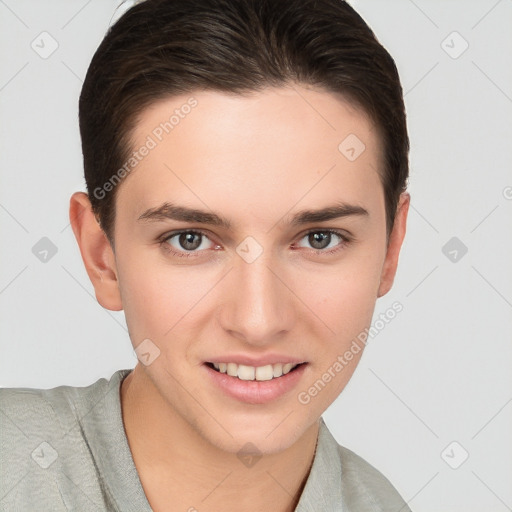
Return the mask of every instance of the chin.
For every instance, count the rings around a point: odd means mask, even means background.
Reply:
[[[233,422],[229,424],[223,424],[224,429],[220,427],[212,431],[211,424],[207,426],[207,431],[200,432],[203,438],[219,449],[226,452],[241,455],[244,451],[253,452],[262,455],[269,455],[279,453],[289,448],[300,439],[315,422],[314,419],[308,422],[305,418],[300,423],[293,413],[287,413],[272,421],[254,420],[249,424],[245,421]]]

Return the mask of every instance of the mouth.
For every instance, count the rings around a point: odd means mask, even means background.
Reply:
[[[215,362],[204,362],[203,367],[206,371],[206,376],[215,389],[222,390],[222,394],[238,401],[253,405],[260,404],[268,404],[278,400],[284,400],[291,396],[292,391],[298,388],[308,365],[306,362],[289,362],[268,364],[259,366],[253,366],[229,362]]]
[[[256,367],[229,362],[223,362],[219,363],[213,362],[206,362],[207,366],[218,373],[225,374],[243,381],[265,381],[276,380],[297,370],[307,363],[284,363],[270,364]]]

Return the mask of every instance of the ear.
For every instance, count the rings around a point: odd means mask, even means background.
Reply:
[[[86,270],[94,287],[96,297],[101,306],[112,311],[118,311],[123,309],[118,283],[114,252],[104,232],[97,221],[87,194],[83,192],[76,192],[71,196],[69,214],[72,228],[79,247]]]
[[[386,256],[382,270],[380,284],[377,297],[383,296],[391,289],[395,276],[399,258],[399,254],[406,231],[406,224],[410,201],[410,194],[406,192],[402,192],[398,205],[393,228],[389,238],[388,246]]]

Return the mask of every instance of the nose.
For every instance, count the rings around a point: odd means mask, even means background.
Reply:
[[[295,308],[296,298],[290,289],[283,269],[277,266],[264,252],[258,259],[249,263],[237,257],[234,266],[227,277],[223,290],[224,296],[218,318],[224,330],[246,343],[254,345],[264,345],[279,341],[292,327],[295,320]]]

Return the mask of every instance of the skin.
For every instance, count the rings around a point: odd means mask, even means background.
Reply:
[[[355,337],[370,326],[377,298],[387,293],[392,285],[405,232],[410,195],[402,193],[392,233],[387,240],[383,189],[378,173],[383,155],[377,131],[365,114],[340,97],[316,88],[294,85],[242,96],[203,91],[160,100],[142,113],[133,134],[134,149],[140,147],[155,128],[193,95],[199,104],[120,183],[116,198],[115,253],[94,217],[87,195],[79,191],[70,198],[70,219],[99,304],[110,310],[124,310],[133,347],[149,338],[161,353],[149,366],[139,363],[121,386],[123,419],[132,455],[148,500],[155,511],[180,510],[294,511],[313,462],[320,416],[346,386],[362,355],[362,351],[306,405],[297,401],[298,392],[307,390],[349,347]],[[203,363],[221,354],[263,355],[276,352],[300,358],[308,363],[299,383],[291,392],[265,404],[247,404],[225,395],[207,380]],[[140,213],[168,202],[214,212],[232,221],[231,229],[180,221],[139,222]],[[293,227],[286,221],[299,210],[324,208],[340,201],[366,208],[368,215],[355,215]],[[158,238],[175,230],[203,230],[203,243],[190,258],[174,256],[165,247],[186,253],[177,236],[161,243]],[[367,148],[355,161],[349,161],[337,147],[350,134],[356,134]],[[264,251],[256,260],[248,264],[235,250],[248,235],[254,238]],[[351,236],[347,243],[335,235],[323,245],[328,249],[316,249],[306,231],[314,229],[319,233],[331,228]],[[235,454],[249,441],[263,456],[253,467],[246,467]]]

